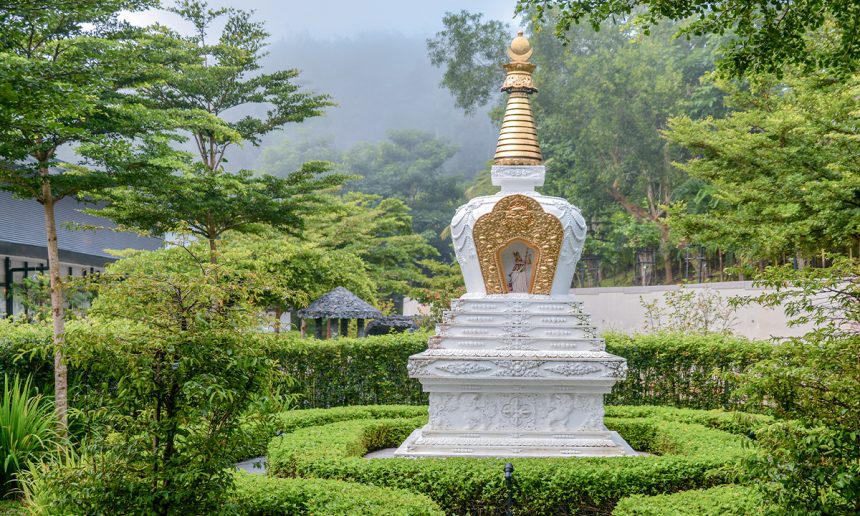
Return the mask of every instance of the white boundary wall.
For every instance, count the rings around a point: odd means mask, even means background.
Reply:
[[[679,284],[642,287],[608,287],[571,289],[571,294],[584,303],[584,310],[592,316],[593,323],[600,332],[609,331],[617,331],[626,333],[645,332],[645,312],[643,302],[651,302],[661,299],[666,292],[680,289]],[[732,329],[735,334],[755,339],[767,339],[773,337],[799,336],[810,330],[811,326],[790,327],[782,310],[767,309],[758,305],[747,305],[737,309],[734,315],[735,323]],[[701,284],[686,284],[685,289],[708,289],[716,291],[724,298],[739,296],[754,296],[763,293],[764,289],[754,288],[751,281],[717,282]],[[404,315],[427,315],[426,307],[407,297],[404,301]]]
[[[584,311],[590,314],[599,331],[618,331],[626,333],[641,332],[645,330],[645,310],[642,303],[658,300],[668,291],[677,290],[682,287],[675,285],[660,285],[662,286],[579,288],[571,289],[571,294],[583,303]],[[735,323],[732,329],[736,334],[755,339],[766,339],[772,337],[782,337],[799,336],[810,330],[809,326],[789,327],[783,311],[778,309],[770,309],[753,304],[738,308],[734,315]],[[725,298],[740,296],[756,296],[766,291],[764,289],[754,288],[751,281],[719,282],[700,284],[686,284],[685,289],[707,289],[715,291]]]

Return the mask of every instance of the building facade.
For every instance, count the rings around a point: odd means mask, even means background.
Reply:
[[[10,192],[0,191],[0,265],[2,269],[2,310],[5,317],[20,313],[23,309],[22,299],[16,288],[27,278],[48,270],[44,212],[42,206],[32,199],[17,199]],[[112,230],[115,226],[111,221],[84,213],[84,209],[94,207],[66,197],[55,205],[61,274],[69,276],[83,276],[102,271],[107,264],[116,260],[107,250],[134,249],[153,250],[161,246],[161,240]],[[100,229],[81,229],[81,226],[96,227]]]

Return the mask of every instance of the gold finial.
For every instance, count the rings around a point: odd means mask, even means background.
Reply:
[[[512,61],[504,65],[507,74],[500,91],[509,93],[509,97],[504,115],[494,161],[496,165],[541,165],[542,157],[528,96],[537,91],[532,80],[532,73],[536,66],[528,61],[534,51],[521,29],[506,52]]]
[[[507,54],[513,62],[524,63],[528,61],[532,54],[532,50],[529,42],[523,35],[523,31],[519,30],[516,37],[512,42],[507,52]]]

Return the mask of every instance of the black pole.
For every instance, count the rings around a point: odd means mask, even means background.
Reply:
[[[11,317],[13,310],[13,302],[11,260],[8,256],[4,260],[4,270],[5,292],[5,307],[6,317]]]
[[[507,497],[506,505],[505,516],[513,516],[513,501],[512,478],[514,468],[511,463],[507,463],[504,467],[505,479],[506,483]]]

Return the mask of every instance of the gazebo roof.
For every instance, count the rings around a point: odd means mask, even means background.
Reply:
[[[374,319],[383,316],[380,311],[361,299],[344,287],[338,287],[325,294],[305,308],[298,311],[298,317],[305,319],[325,318],[330,319]]]

